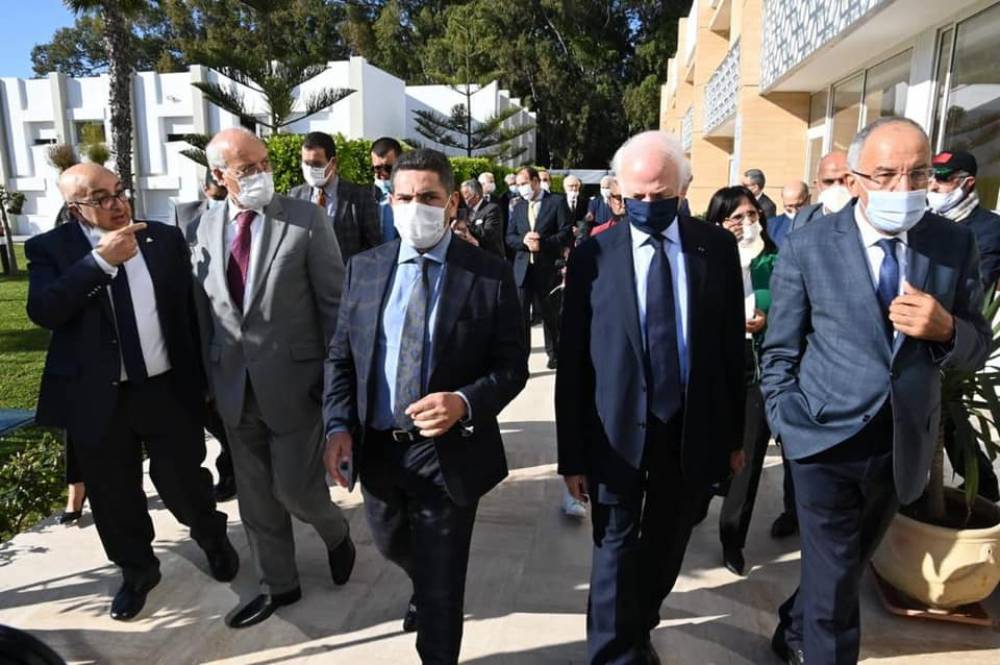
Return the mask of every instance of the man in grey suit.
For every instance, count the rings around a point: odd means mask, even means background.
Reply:
[[[929,142],[922,128],[910,120],[887,116],[861,130],[850,146],[848,185],[857,200],[838,213],[788,236],[771,281],[772,303],[762,361],[762,386],[772,432],[781,438],[792,471],[802,544],[800,589],[780,608],[780,622],[771,645],[786,662],[816,665],[849,665],[857,662],[860,640],[858,594],[862,573],[898,506],[913,503],[924,491],[937,436],[940,414],[940,369],[946,367],[972,372],[982,367],[989,353],[991,331],[981,312],[983,296],[975,238],[971,231],[926,211],[926,191],[932,171]]]
[[[321,404],[325,348],[335,329],[345,269],[332,228],[323,212],[310,202],[275,195],[266,146],[254,135],[243,128],[223,130],[214,137],[205,151],[214,177],[230,192],[226,204],[206,211],[199,222],[192,260],[199,296],[205,300],[199,310],[210,388],[230,439],[240,508],[264,592],[226,620],[235,629],[262,622],[279,607],[296,602],[301,595],[295,560],[291,515],[313,526],[326,544],[333,583],[343,585],[349,577],[356,557],[346,520],[329,495],[322,458]]]
[[[310,201],[320,207],[331,221],[344,261],[362,251],[378,246],[381,242],[381,232],[375,203],[368,188],[350,183],[339,176],[337,170],[336,144],[330,135],[322,132],[310,132],[305,136],[301,150],[303,178],[307,181],[289,191],[289,197]]]

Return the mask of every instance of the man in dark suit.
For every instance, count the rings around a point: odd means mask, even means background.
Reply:
[[[494,254],[501,258],[505,258],[505,248],[500,208],[497,204],[486,201],[481,185],[476,179],[471,179],[462,183],[460,190],[461,195],[465,202],[468,214],[467,223],[470,232],[477,240],[481,248]]]
[[[417,649],[423,663],[457,664],[462,634],[464,587],[472,532],[478,500],[508,474],[497,415],[526,384],[528,347],[519,318],[517,292],[509,264],[453,238],[447,225],[459,202],[447,157],[434,150],[417,150],[402,154],[393,172],[393,208],[401,239],[356,256],[348,263],[346,287],[335,335],[327,357],[324,408],[327,438],[325,461],[331,477],[351,488],[360,473],[365,509],[377,548],[411,577],[414,594],[403,623],[404,631],[417,630]]]
[[[545,192],[541,189],[538,171],[526,165],[516,173],[516,184],[523,200],[516,205],[513,211],[506,238],[507,247],[514,253],[514,276],[519,289],[524,327],[530,334],[531,307],[541,313],[549,369],[555,369],[557,364],[559,336],[559,314],[549,295],[560,279],[556,265],[572,241],[572,230],[565,201],[560,197]]]
[[[205,197],[203,201],[181,202],[174,206],[174,225],[180,229],[189,245],[195,244],[197,240],[197,227],[203,214],[216,205],[224,205],[228,192],[224,187],[215,182],[210,169],[206,169],[206,174],[203,190]],[[229,444],[224,425],[213,402],[205,401],[205,429],[220,443],[221,451],[216,460],[218,479],[214,492],[217,501],[225,501],[233,498],[236,494],[236,486]]]
[[[394,226],[390,201],[391,189],[391,171],[397,159],[402,153],[402,147],[398,140],[391,137],[381,137],[372,143],[370,157],[374,182],[372,189],[372,194],[377,206],[378,213],[383,243],[399,238]]]
[[[604,224],[610,220],[613,216],[610,206],[609,199],[611,195],[611,188],[614,177],[610,175],[604,175],[600,181],[600,192],[599,196],[591,197],[588,203],[587,213],[585,217],[588,227],[588,231],[594,227]]]
[[[926,212],[926,190],[931,174],[930,144],[922,128],[911,120],[886,116],[860,131],[850,146],[848,185],[857,201],[820,224],[810,225],[788,236],[771,281],[772,303],[762,361],[762,389],[772,430],[782,441],[792,470],[802,546],[800,587],[779,610],[780,621],[771,645],[789,664],[852,665],[858,660],[860,640],[858,589],[864,569],[899,505],[915,502],[924,490],[936,443],[940,413],[940,368],[974,371],[982,367],[990,350],[991,331],[980,310],[984,298],[973,231]]]
[[[783,209],[782,213],[766,220],[766,230],[771,239],[779,250],[783,246],[785,238],[789,232],[793,221],[801,208],[809,203],[810,195],[808,185],[804,182],[797,179],[786,184],[782,189],[781,195]]]
[[[565,333],[559,360],[555,397],[559,471],[573,496],[593,501],[593,555],[587,623],[589,663],[659,663],[649,633],[659,622],[659,607],[674,585],[697,513],[711,485],[744,466],[741,447],[744,411],[744,301],[736,238],[723,229],[677,214],[681,186],[690,167],[678,139],[657,130],[635,136],[618,150],[612,164],[625,199],[628,223],[621,223],[583,243],[569,257],[562,324]]]
[[[588,202],[582,195],[582,183],[577,176],[571,174],[565,177],[563,184],[568,211],[569,220],[574,232],[574,239],[578,240],[586,237],[588,233],[586,218]]]
[[[826,215],[834,214],[844,208],[851,200],[851,195],[846,183],[848,173],[847,156],[843,151],[832,151],[820,159],[816,176],[813,182],[817,197],[817,203],[802,206],[796,214],[788,231],[790,233]]]
[[[766,181],[764,173],[759,169],[750,169],[744,173],[742,185],[751,191],[756,198],[767,219],[774,217],[777,213],[777,209],[775,203],[764,192]]]
[[[301,150],[303,178],[307,181],[289,191],[289,197],[312,201],[319,206],[331,220],[344,261],[357,253],[381,244],[381,231],[375,203],[367,188],[353,184],[339,177],[337,170],[336,145],[332,138],[324,132],[311,132],[305,136]]]
[[[150,476],[165,505],[205,551],[213,577],[224,582],[236,577],[239,560],[226,535],[226,516],[215,509],[210,473],[201,467],[205,454],[202,419],[205,389],[194,319],[189,251],[180,231],[158,222],[134,222],[126,192],[115,174],[95,164],[79,164],[64,171],[58,183],[73,220],[30,240],[24,245],[29,267],[28,317],[52,333],[39,395],[36,423],[65,429],[71,439],[89,495],[96,525],[108,558],[122,569],[123,583],[111,604],[112,619],[130,620],[142,610],[147,594],[160,580],[159,563],[151,546],[154,534],[142,485],[143,448],[150,459]]]

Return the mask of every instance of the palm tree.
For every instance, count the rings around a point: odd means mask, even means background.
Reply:
[[[64,0],[67,7],[77,14],[95,12],[103,22],[103,40],[108,59],[110,124],[111,128],[111,148],[115,158],[117,172],[122,184],[126,188],[132,189],[132,134],[131,79],[134,65],[129,50],[132,37],[129,20],[149,4],[146,0]]]

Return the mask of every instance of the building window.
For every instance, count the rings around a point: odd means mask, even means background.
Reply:
[[[912,51],[908,50],[868,70],[866,77],[864,103],[865,112],[862,122],[865,126],[883,116],[905,116],[907,95],[909,84]]]
[[[1000,188],[1000,147],[1000,70],[996,64],[1000,59],[1000,42],[996,37],[1000,24],[1000,3],[959,23],[954,27],[954,40],[950,28],[943,31],[940,36],[938,77],[939,101],[936,117],[936,150],[966,150],[976,155],[979,168],[977,183],[978,194],[987,207],[997,207]]]
[[[862,72],[838,84],[833,87],[832,128],[832,135],[831,150],[847,150],[851,141],[858,130],[859,125],[864,85],[864,73]]]
[[[828,90],[823,90],[810,96],[810,111],[809,128],[813,129],[824,125],[826,121],[827,112]]]

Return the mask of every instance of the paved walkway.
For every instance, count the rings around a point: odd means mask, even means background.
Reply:
[[[333,588],[321,540],[310,528],[297,523],[298,559],[304,592],[303,600],[254,628],[237,632],[224,627],[223,616],[258,592],[235,500],[223,505],[243,567],[233,584],[212,581],[200,550],[168,514],[147,482],[163,576],[139,619],[125,624],[108,618],[109,601],[120,580],[104,557],[88,513],[77,527],[60,527],[51,519],[0,547],[0,622],[30,630],[72,662],[107,665],[266,664],[343,662],[367,665],[405,665],[417,662],[413,636],[400,631],[400,620],[410,591],[403,575],[376,553],[360,505],[360,495],[333,489],[333,497],[348,513],[359,554],[352,580],[343,588]],[[553,373],[544,369],[543,355],[538,348],[532,358],[532,378],[524,392],[501,417],[512,475],[482,501],[474,538],[466,598],[466,620],[462,662],[483,665],[577,664],[585,662],[585,611],[590,559],[589,524],[566,521],[558,511],[563,485],[555,473],[555,447],[552,414]],[[777,664],[767,647],[777,605],[796,585],[798,574],[797,540],[772,541],[766,531],[780,509],[781,466],[775,450],[768,458],[746,554],[753,570],[742,580],[720,567],[717,523],[719,500],[692,538],[681,579],[660,613],[663,620],[652,639],[665,664]],[[865,663],[996,665],[1000,662],[1000,632],[900,619],[883,612],[868,580],[863,591],[864,659]],[[1000,617],[999,592],[989,601],[993,616]]]

